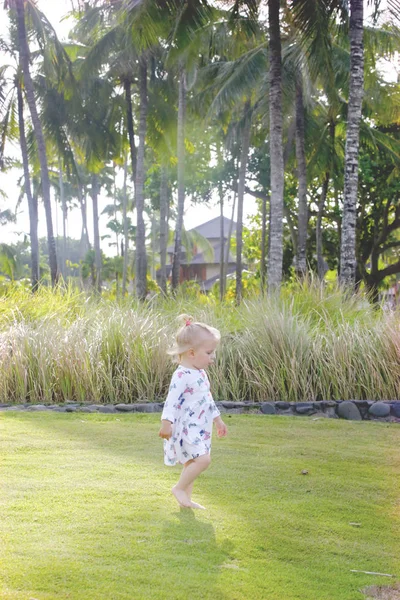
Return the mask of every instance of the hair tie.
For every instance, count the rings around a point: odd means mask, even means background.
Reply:
[[[186,327],[191,325],[192,322],[190,320],[186,320],[185,327],[186,325]]]

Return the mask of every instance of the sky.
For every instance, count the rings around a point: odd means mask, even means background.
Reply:
[[[67,39],[70,26],[70,22],[64,17],[71,9],[71,0],[38,0],[39,7],[45,14],[56,30],[58,35],[61,40]],[[25,199],[17,214],[17,222],[0,227],[0,242],[11,243],[22,241],[29,232],[29,220]],[[187,198],[184,219],[184,225],[186,229],[190,229],[219,216],[219,207],[216,201],[207,206],[192,205]],[[18,181],[21,175],[20,171],[14,170],[7,174],[0,172],[0,189],[7,193],[7,199],[0,199],[0,211],[9,208],[14,212],[19,194]],[[67,234],[72,238],[80,239],[81,231],[81,218],[79,209],[74,209],[69,212]],[[58,204],[53,200],[52,204],[53,216],[54,235],[62,235],[62,215]],[[254,198],[247,195],[244,201],[244,218],[245,222],[256,213],[256,202]],[[45,237],[47,232],[43,206],[40,203],[39,212],[39,237]],[[6,35],[8,26],[8,20],[1,2],[0,7],[0,36]],[[115,255],[115,248],[107,245],[114,240],[102,240],[102,250],[107,255]],[[100,236],[112,233],[106,227],[107,217],[103,214],[100,218]],[[392,64],[382,65],[389,78],[395,80],[397,74]],[[225,201],[224,215],[231,219],[232,202],[230,196]],[[88,209],[89,237],[93,240],[91,203],[89,200]],[[101,196],[99,203],[99,214],[107,204],[112,204],[112,199]],[[9,148],[8,146],[7,155],[13,155],[19,158],[19,147]],[[4,63],[4,57],[0,56],[0,64]]]

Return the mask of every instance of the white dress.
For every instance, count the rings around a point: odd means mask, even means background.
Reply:
[[[199,456],[210,453],[213,421],[220,413],[211,395],[209,380],[205,371],[179,366],[173,374],[168,395],[163,408],[161,419],[169,420],[172,424],[172,437],[168,440],[164,440],[164,461],[167,466],[173,466],[177,463],[184,463]]]

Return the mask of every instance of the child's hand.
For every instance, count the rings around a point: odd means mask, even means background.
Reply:
[[[159,437],[169,440],[171,438],[172,434],[172,426],[171,422],[167,420],[162,420],[162,425],[159,432]]]
[[[217,434],[218,437],[226,437],[227,433],[227,427],[220,417],[217,417],[214,421],[216,426]]]

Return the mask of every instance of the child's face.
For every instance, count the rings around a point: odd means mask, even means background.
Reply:
[[[189,352],[190,359],[194,367],[198,369],[205,369],[209,366],[214,363],[215,357],[215,352],[217,345],[217,341],[211,338],[210,340],[205,341],[199,346],[194,349],[191,349]]]

